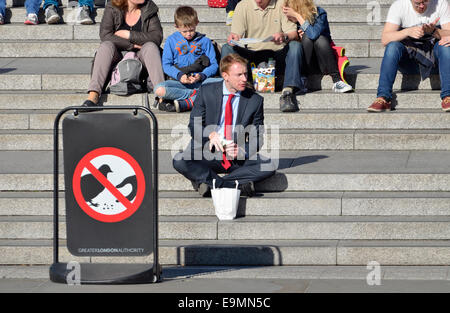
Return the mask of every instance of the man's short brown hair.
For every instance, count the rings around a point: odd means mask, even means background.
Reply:
[[[230,54],[221,59],[220,64],[220,73],[226,72],[227,74],[228,72],[230,67],[235,63],[239,63],[247,67],[248,61],[244,58],[239,55],[240,54],[232,53],[234,54]]]
[[[177,8],[175,12],[174,19],[176,27],[196,27],[199,22],[197,12],[192,7],[188,6],[181,6]]]

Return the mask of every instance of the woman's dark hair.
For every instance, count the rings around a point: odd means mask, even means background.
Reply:
[[[123,11],[125,11],[127,9],[128,5],[128,0],[112,0],[111,2],[113,6]]]

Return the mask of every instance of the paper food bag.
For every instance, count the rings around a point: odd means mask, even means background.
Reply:
[[[211,190],[211,194],[215,210],[215,213],[219,220],[233,220],[236,216],[241,192],[238,188],[238,181],[236,180],[236,188],[215,188],[215,180],[213,180],[213,189]]]

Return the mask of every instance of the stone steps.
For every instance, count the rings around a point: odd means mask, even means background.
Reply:
[[[99,24],[89,25],[72,25],[68,24],[52,25],[42,24],[31,26],[22,23],[3,24],[0,28],[0,40],[36,40],[37,38],[41,40],[50,40],[54,39],[63,40],[98,40],[99,32]],[[356,38],[370,40],[381,40],[382,25],[368,25],[365,23],[332,23],[330,26],[333,40],[355,39]],[[224,24],[215,22],[216,23],[202,23],[197,27],[197,31],[206,35],[211,39],[216,40],[222,40],[226,39],[230,31]],[[162,23],[165,38],[176,31],[172,23]]]
[[[384,265],[447,265],[450,249],[448,241],[391,240],[387,241],[373,240],[277,240],[161,240],[159,249],[160,261],[162,265],[180,265],[184,266],[207,265],[339,265],[367,265],[370,261],[377,260]],[[39,265],[52,264],[52,240],[0,240],[1,264],[5,265],[14,264],[31,264]],[[116,258],[96,257],[75,257],[70,254],[65,245],[65,240],[60,241],[60,261],[67,262],[73,261],[98,263],[103,262],[123,263],[128,262],[132,263],[137,262],[152,263],[152,256],[135,258],[127,257]]]
[[[357,191],[381,191],[386,192],[397,191],[436,192],[449,191],[450,170],[445,160],[449,157],[449,151],[294,151],[280,151],[272,154],[273,165],[277,170],[277,174],[265,181],[256,184],[257,192],[276,192],[289,191],[302,192],[306,191],[317,192],[330,191],[334,192]],[[0,175],[0,191],[53,191],[53,159],[51,151],[3,151],[0,155],[1,160]],[[191,191],[192,187],[189,181],[173,170],[171,152],[161,151],[159,155],[159,187],[160,191]],[[64,189],[63,178],[60,174],[60,190]],[[58,168],[63,168],[61,163]]]
[[[31,90],[85,91],[90,81],[90,72],[92,64],[92,58],[0,58],[1,73],[0,78],[0,90]],[[382,58],[352,58],[351,64],[346,70],[346,80],[357,90],[376,90],[378,85],[379,73]],[[397,90],[436,90],[440,89],[440,82],[439,75],[433,73],[428,79],[421,81],[419,74],[412,70],[408,73],[398,73],[396,77],[393,88]],[[333,84],[330,76],[326,75],[310,74],[307,79],[307,86],[309,90],[331,90]]]
[[[251,198],[241,198],[238,219],[231,222],[219,221],[215,216],[211,198],[200,198],[189,182],[171,167],[172,152],[185,147],[189,139],[186,126],[189,114],[171,114],[155,111],[160,125],[159,145],[160,149],[160,262],[166,265],[344,265],[366,265],[372,260],[384,265],[450,265],[450,171],[448,167],[450,134],[448,117],[440,109],[439,76],[435,75],[422,82],[416,72],[399,73],[394,86],[396,111],[384,114],[370,114],[365,111],[375,97],[383,48],[380,38],[388,7],[394,0],[380,0],[380,25],[371,25],[370,1],[350,0],[316,0],[328,13],[333,38],[337,44],[345,47],[351,63],[346,72],[348,82],[357,90],[352,94],[336,94],[331,91],[332,83],[328,76],[312,75],[308,77],[310,93],[297,97],[301,111],[294,114],[282,114],[278,111],[280,94],[265,94],[265,121],[267,132],[263,154],[280,157],[279,169],[274,177],[256,185],[258,196]],[[86,96],[92,57],[99,44],[99,25],[104,9],[96,9],[96,25],[86,26],[72,24],[23,26],[24,7],[8,8],[7,20],[13,23],[0,26],[0,265],[34,264],[47,265],[52,262],[53,166],[53,123],[56,113],[64,107],[81,105]],[[194,3],[202,21],[198,29],[222,45],[229,31],[225,24],[225,9],[209,9],[206,0],[199,0]],[[78,258],[71,256],[66,247],[64,192],[60,196],[61,260],[87,262],[151,262],[151,257],[133,258]],[[166,37],[173,32],[173,13],[177,5],[194,5],[190,0],[157,0]],[[102,96],[106,105],[144,105],[144,94],[122,97],[106,94]],[[64,178],[59,175],[60,190],[64,190]],[[61,12],[68,17],[72,9],[62,8]]]
[[[285,131],[281,130],[278,139],[269,134],[264,136],[267,146],[262,148],[266,151],[272,151],[290,149],[294,147],[303,150],[415,150],[449,150],[449,130],[445,129],[429,130],[391,130],[311,130]],[[41,150],[53,151],[53,133],[49,130],[12,130],[8,131],[0,131],[0,150],[8,151],[22,150],[26,151]],[[177,151],[186,147],[190,140],[190,135],[185,131],[176,132],[176,137],[172,137],[171,131],[160,131],[159,140],[159,149],[168,151],[172,150]],[[62,149],[62,141],[60,141],[60,149]]]
[[[446,216],[450,215],[448,208],[450,193],[446,192],[291,192],[279,193],[275,192],[263,194],[255,198],[242,198],[238,210],[238,216],[374,216]],[[48,216],[53,214],[53,194],[49,192],[0,192],[0,216]],[[210,216],[215,214],[211,198],[201,198],[195,192],[161,192],[159,196],[159,215],[164,216]],[[63,192],[59,198],[60,215],[65,217],[65,203]]]
[[[265,119],[265,127],[268,135],[279,129],[284,130],[317,130],[321,129],[334,130],[348,130],[352,129],[377,130],[398,129],[403,130],[416,129],[439,130],[447,128],[450,122],[450,115],[443,114],[441,110],[437,109],[417,110],[397,110],[390,114],[375,114],[358,110],[302,110],[294,114],[285,114],[278,111],[266,110]],[[8,112],[0,111],[0,129],[5,130],[26,130],[53,129],[56,112],[48,113],[40,113],[21,111],[22,112],[10,111]],[[185,131],[189,122],[189,114],[157,114],[159,129],[172,130],[176,133],[180,131]],[[325,115],[329,119],[324,119]]]
[[[448,115],[444,114],[438,109],[406,110],[398,110],[389,114],[378,115],[359,110],[302,110],[298,113],[286,115],[274,110],[267,109],[266,114],[265,126],[266,132],[264,136],[265,144],[263,150],[269,151],[290,149],[294,147],[298,149],[319,150],[372,150],[376,149],[399,150],[448,150],[450,133],[447,128],[448,122]],[[53,150],[53,135],[52,130],[56,112],[47,113],[23,110],[18,111],[9,110],[0,112],[0,148],[7,150]],[[156,112],[160,127],[159,146],[161,150],[179,151],[184,149],[190,141],[190,136],[186,126],[189,120],[189,114],[169,114]]]
[[[159,238],[174,240],[338,240],[444,240],[450,237],[450,216],[440,216],[412,217],[408,216],[396,217],[365,217],[291,216],[264,216],[242,217],[231,222],[227,221],[220,221],[214,216],[160,216],[159,221]],[[0,218],[0,239],[51,239],[53,235],[53,216],[7,216]],[[66,225],[63,217],[59,225],[60,239],[66,239]]]
[[[371,2],[370,0],[315,0],[316,4],[321,6],[326,5],[360,5],[365,4]],[[169,6],[188,5],[193,5],[191,0],[154,0],[154,3],[159,6],[163,6],[165,5]],[[26,0],[6,0],[7,7],[18,6],[23,6]],[[380,0],[376,1],[381,5],[387,5],[392,4],[394,0]],[[195,5],[207,6],[207,0],[196,0]],[[105,1],[99,0],[95,0],[95,5],[103,8]],[[64,6],[68,6],[69,0],[62,0],[60,1]],[[224,10],[223,8],[219,10]]]
[[[68,90],[85,91],[90,81],[90,74],[84,74],[15,74],[11,72],[0,76],[0,89],[5,90],[50,90],[66,91]],[[400,73],[397,76],[393,86],[394,89],[409,90],[436,90],[440,89],[439,76],[434,75],[424,81],[420,81],[419,75],[404,75]],[[379,74],[354,74],[348,73],[346,76],[347,81],[354,89],[376,89],[378,85]],[[333,83],[329,76],[314,75],[308,77],[308,88],[312,90],[331,90]],[[8,71],[11,69],[2,69]]]
[[[332,23],[337,22],[347,22],[350,20],[354,22],[366,23],[370,12],[365,5],[327,5],[322,7],[327,11],[328,20]],[[225,26],[226,15],[224,9],[220,9],[210,8],[204,5],[200,6],[196,4],[192,6],[196,9],[200,21],[200,25],[203,23],[213,23],[220,22]],[[6,20],[7,23],[23,23],[24,19],[26,15],[26,11],[24,7],[12,7],[7,15]],[[176,7],[171,5],[159,5],[159,17],[162,23],[174,23],[174,18],[173,18]],[[70,7],[65,6],[59,8],[59,13],[65,23],[70,23],[73,19],[73,15],[75,10]],[[100,23],[104,13],[104,8],[96,8],[92,16],[96,23]],[[384,5],[380,7],[380,23],[385,22],[389,6]],[[44,13],[41,9],[39,16],[40,23],[45,23]]]
[[[100,40],[9,40],[0,42],[0,52],[2,58],[28,58],[32,57],[49,58],[57,58],[61,57],[68,58],[93,57],[95,52],[100,44]],[[336,45],[345,47],[347,57],[352,58],[383,57],[384,53],[384,48],[379,41],[365,40],[335,40]],[[216,40],[221,46],[227,41],[223,40]]]
[[[450,191],[450,174],[393,174],[391,173],[385,174],[283,174],[278,173],[271,178],[263,182],[255,184],[258,192],[266,192],[309,191],[313,192],[332,191],[380,191],[384,192],[395,191],[404,191],[433,192]],[[49,174],[0,174],[1,191],[49,191],[53,190],[53,175]],[[160,191],[191,191],[192,187],[189,181],[177,174],[160,174]],[[59,182],[60,182],[60,190],[63,191],[64,181],[61,175]]]
[[[35,90],[0,90],[0,110],[17,110],[40,110],[36,112],[45,112],[45,110],[60,110],[69,106],[79,106],[86,98],[85,92],[67,91]],[[365,110],[372,102],[376,96],[376,90],[368,90],[358,89],[351,93],[341,94],[335,93],[330,90],[326,90],[310,92],[304,95],[298,95],[297,98],[301,109],[308,110]],[[440,99],[440,90],[414,90],[408,91],[394,90],[396,104],[398,109],[418,110],[423,109],[439,109]],[[145,94],[137,94],[125,97],[105,93],[101,100],[104,105],[132,105],[145,106]],[[265,98],[264,105],[266,110],[278,110],[280,93],[268,93],[266,94],[260,94]],[[150,105],[153,103],[154,96],[150,93],[149,98]],[[156,110],[157,114],[161,112]]]

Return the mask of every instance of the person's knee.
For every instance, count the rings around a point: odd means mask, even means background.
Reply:
[[[176,154],[174,158],[173,159],[173,166],[175,170],[182,174],[187,172],[189,170],[187,164],[186,160],[184,160],[183,155],[183,153],[179,152],[181,153]]]
[[[435,46],[435,57],[441,60],[450,60],[450,47],[443,46],[438,43]]]
[[[290,55],[301,56],[303,52],[302,45],[300,42],[296,41],[291,41],[288,46],[288,55]]]
[[[401,42],[396,41],[392,41],[386,46],[384,55],[385,59],[386,57],[390,58],[395,57],[400,58],[403,52],[404,46]]]
[[[99,47],[97,51],[97,53],[108,53],[112,54],[115,52],[116,48],[114,43],[110,41],[104,41],[102,42],[101,42]]]
[[[324,49],[328,49],[332,46],[330,46],[330,42],[328,38],[322,35],[318,37],[317,40],[314,41],[314,45],[315,49],[320,50],[318,51],[323,51]]]
[[[228,44],[224,44],[222,47],[221,52],[221,58],[223,58],[228,55],[234,53],[235,53],[233,46],[232,46]]]
[[[166,92],[166,90],[164,86],[158,85],[157,84],[155,91],[156,96],[161,98],[165,96]]]
[[[141,51],[144,52],[149,52],[154,53],[158,52],[159,54],[159,47],[153,42],[146,42],[143,46],[142,44]]]

